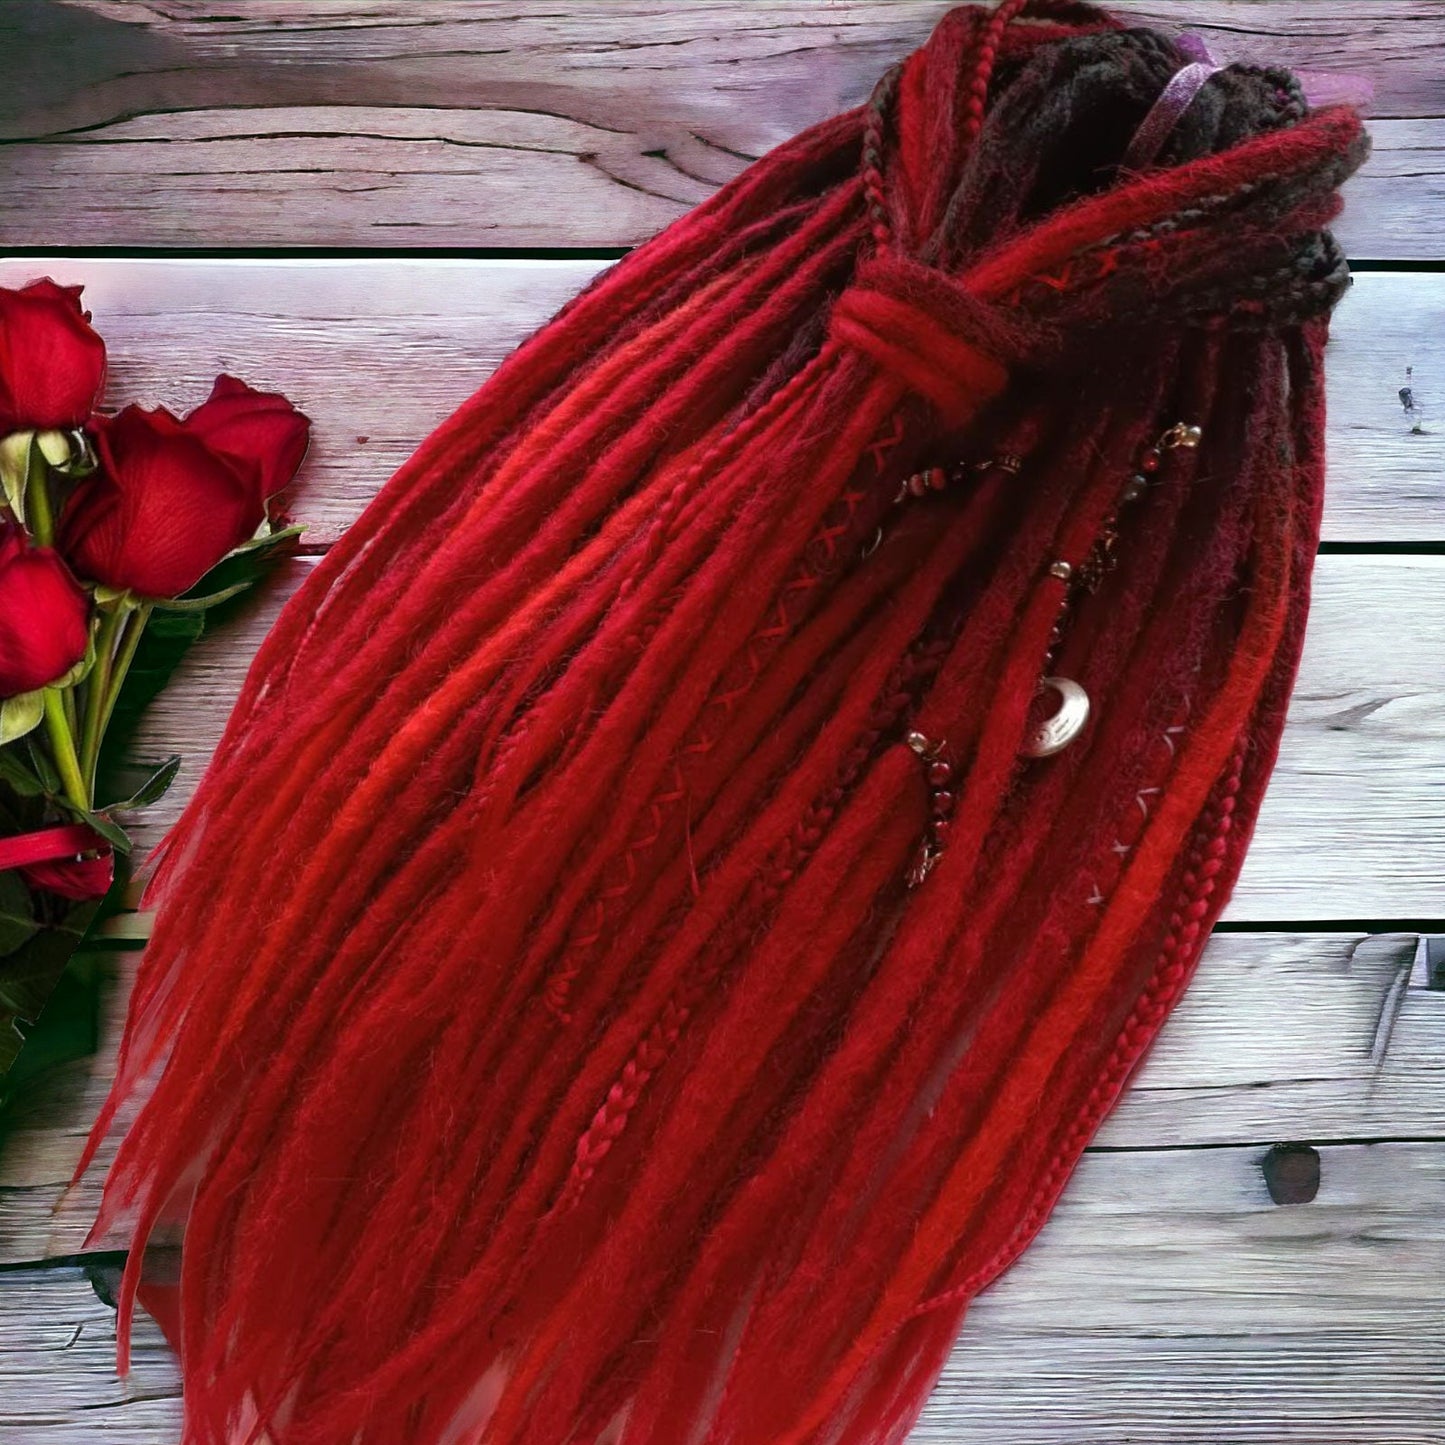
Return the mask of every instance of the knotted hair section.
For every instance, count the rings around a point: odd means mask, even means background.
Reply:
[[[1004,318],[968,292],[964,282],[912,258],[884,252],[867,258],[858,266],[851,284],[832,307],[829,340],[863,353],[906,390],[926,399],[937,411],[939,423],[947,431],[962,426],[1007,388],[1010,376],[1009,359],[1021,350],[1017,332]]]

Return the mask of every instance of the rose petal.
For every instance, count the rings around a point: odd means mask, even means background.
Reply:
[[[257,391],[238,378],[223,374],[216,379],[210,398],[185,417],[184,426],[213,449],[245,464],[256,475],[259,498],[264,501],[285,487],[297,472],[309,445],[310,420],[279,393]]]
[[[42,889],[66,898],[82,901],[102,897],[108,892],[114,878],[114,860],[113,851],[107,843],[98,857],[82,859],[66,859],[28,865],[18,871],[32,887]]]

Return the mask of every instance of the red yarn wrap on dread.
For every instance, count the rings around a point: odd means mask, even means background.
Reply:
[[[185,1445],[875,1445],[904,1439],[973,1297],[1024,1248],[1185,983],[1235,879],[1275,755],[1302,637],[1321,509],[1325,318],[1349,278],[1326,227],[1366,143],[1351,109],[1309,110],[1286,72],[1231,65],[1196,86],[1171,128],[1151,121],[1148,166],[1123,165],[1131,138],[1190,54],[1081,4],[955,9],[864,105],[791,140],[597,279],[425,443],[291,600],[252,668],[213,765],[165,845],[146,900],[159,909],[130,1008],[118,1078],[90,1144],[122,1131],[93,1239],[130,1246],[120,1311],[122,1368],[137,1295],[165,1324],[184,1366]],[[143,1263],[146,1244],[180,1246],[178,1279],[163,1285]]]

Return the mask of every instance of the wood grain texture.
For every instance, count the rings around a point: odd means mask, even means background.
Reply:
[[[1321,1191],[1310,1205],[1274,1206],[1260,1181],[1260,1147],[1086,1155],[1050,1221],[1024,1259],[977,1301],[913,1440],[918,1445],[1118,1445],[1123,1441],[1269,1445],[1293,1439],[1316,1445],[1438,1445],[1445,1390],[1438,1362],[1445,1335],[1436,1289],[1445,1265],[1445,1219],[1437,1206],[1445,1180],[1445,1157],[1437,1143],[1329,1144],[1321,1149]],[[114,1377],[114,1319],[80,1269],[70,1266],[12,1273],[0,1291],[0,1441],[43,1445],[95,1440],[147,1445],[175,1438],[180,1417],[176,1369],[154,1327],[142,1320],[131,1380]]]
[[[753,158],[820,118],[862,101],[883,68],[923,40],[947,6],[937,0],[575,0],[563,7],[497,1],[270,0],[225,11],[187,0],[8,0],[0,13],[0,125],[8,190],[0,244],[154,246],[607,246],[635,244],[684,212]],[[1279,60],[1302,69],[1356,73],[1372,82],[1375,154],[1351,188],[1340,235],[1352,256],[1394,259],[1445,256],[1445,93],[1441,80],[1445,35],[1434,0],[1361,0],[1328,6],[1297,0],[1117,0],[1114,9],[1142,23],[1197,30],[1223,59]]]
[[[428,433],[483,382],[502,358],[596,274],[601,262],[512,260],[168,261],[29,258],[0,262],[0,285],[18,285],[43,273],[86,286],[85,298],[109,347],[108,404],[134,400],[186,410],[205,396],[217,371],[230,369],[254,384],[283,390],[315,420],[313,446],[295,491],[294,510],[311,527],[308,543],[334,540]],[[1445,275],[1385,272],[1361,274],[1338,309],[1329,354],[1329,480],[1323,536],[1330,541],[1445,540]],[[1418,404],[1413,415],[1404,412],[1398,391],[1408,383]]]
[[[1308,646],[1278,767],[1228,920],[1237,929],[1310,919],[1311,929],[1216,933],[1187,994],[1029,1253],[979,1302],[913,1441],[931,1445],[1443,1445],[1445,1314],[1445,993],[1422,987],[1414,933],[1318,932],[1332,920],[1445,918],[1445,737],[1437,645],[1445,625],[1445,556],[1331,556],[1320,559]],[[222,9],[205,0],[7,0],[0,8],[0,137],[7,188],[0,247],[622,247],[653,234],[768,148],[820,117],[861,100],[885,65],[927,36],[943,0],[570,0],[562,5],[466,0],[263,0]],[[81,282],[111,349],[110,400],[193,406],[220,369],[290,393],[316,420],[315,442],[292,505],[319,545],[340,534],[412,448],[602,264],[577,257],[548,262],[256,259],[219,262],[0,261],[0,285],[45,273]],[[114,1317],[74,1265],[49,1263],[82,1250],[101,1175],[66,1190],[85,1130],[109,1084],[132,956],[115,954],[102,1051],[50,1073],[19,1102],[0,1162],[0,1363],[0,1445],[162,1445],[178,1436],[177,1372],[153,1328],[141,1328],[132,1380],[113,1376]],[[1374,84],[1372,161],[1350,185],[1340,235],[1355,259],[1445,259],[1445,25],[1438,0],[1117,0],[1132,17],[1201,32],[1218,55],[1363,75]],[[1445,542],[1445,274],[1369,272],[1340,306],[1330,355],[1329,542]],[[214,745],[253,650],[308,565],[292,562],[230,627],[200,644],[150,715],[138,751],[187,757],[177,794],[137,827],[144,848],[175,814]],[[1260,1168],[1271,1140],[1310,1142],[1321,1152],[1321,1191],[1310,1205],[1275,1206]]]
[[[1436,1163],[1445,1164],[1445,992],[1427,989],[1414,965],[1417,941],[1414,935],[1220,934],[1209,944],[1189,991],[1164,1028],[1143,1067],[1090,1148],[1107,1161],[1092,1187],[1133,1191],[1139,1175],[1126,1156],[1149,1155],[1149,1180],[1139,1198],[1186,1197],[1197,1172],[1196,1151],[1255,1150],[1256,1163],[1266,1141],[1291,1138],[1334,1147],[1391,1137],[1435,1143]],[[60,1067],[36,1082],[17,1103],[0,1163],[0,1267],[78,1254],[95,1210],[108,1151],[81,1186],[67,1188],[87,1130],[109,1086],[135,954],[112,954],[101,1048],[95,1056]],[[1230,1176],[1229,1199],[1255,1206],[1263,1187],[1257,1170]],[[1424,1209],[1429,1191],[1417,1189],[1411,1196]],[[1110,1171],[1126,1171],[1114,1185],[1107,1182]],[[1213,1191],[1198,1198],[1218,1202]]]
[[[1445,634],[1445,556],[1324,556],[1319,560],[1305,653],[1279,758],[1245,865],[1225,918],[1231,923],[1445,917],[1445,717],[1439,685],[1439,638]],[[176,751],[185,758],[180,778],[167,797],[135,818],[137,847],[148,848],[177,815],[217,742],[254,650],[309,562],[293,561],[231,627],[202,641],[151,710],[136,743],[140,758],[158,761]]]

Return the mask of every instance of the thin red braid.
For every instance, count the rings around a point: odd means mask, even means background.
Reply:
[[[592,283],[424,444],[300,589],[257,657],[212,766],[161,851],[146,897],[158,913],[131,1002],[117,1079],[85,1154],[120,1133],[93,1239],[129,1246],[118,1334],[125,1367],[135,1300],[155,1311],[182,1355],[186,1445],[876,1445],[905,1439],[974,1295],[1026,1246],[1184,986],[1237,876],[1273,762],[1302,641],[1321,512],[1325,318],[1349,277],[1326,227],[1366,143],[1351,110],[1311,110],[1283,70],[1226,66],[1194,95],[1142,173],[1122,165],[1132,135],[1187,57],[1167,38],[1066,0],[955,9],[857,108],[793,139]],[[179,1245],[179,1283],[153,1281],[144,1249]]]

